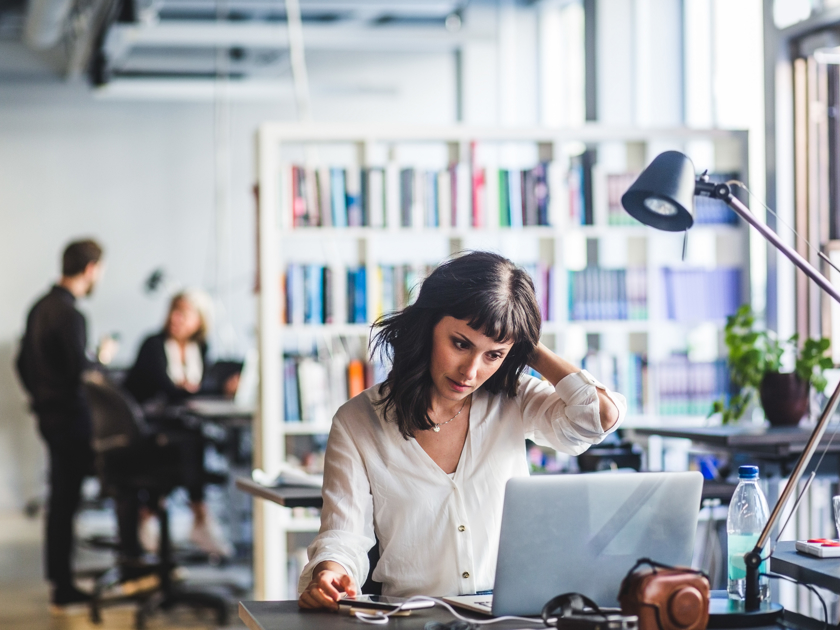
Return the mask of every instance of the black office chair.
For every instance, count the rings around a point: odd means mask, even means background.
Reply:
[[[110,383],[100,373],[92,372],[85,376],[84,387],[91,412],[93,431],[93,446],[96,457],[96,467],[103,494],[117,499],[120,530],[130,540],[123,540],[119,546],[122,556],[117,566],[97,578],[91,606],[91,618],[94,623],[101,623],[101,608],[105,603],[102,594],[115,585],[129,581],[136,583],[149,576],[156,577],[157,588],[107,600],[108,604],[130,600],[139,604],[136,614],[136,627],[142,628],[148,615],[158,608],[166,609],[182,604],[198,608],[209,608],[215,611],[218,625],[226,625],[228,617],[227,603],[224,598],[211,594],[186,590],[173,582],[172,573],[176,566],[173,560],[166,497],[184,481],[181,469],[166,436],[150,432],[140,407],[127,393]],[[131,499],[141,491],[148,492],[153,499],[152,505],[160,524],[160,538],[157,562],[149,566],[130,557],[139,555],[139,548],[136,544],[136,505]]]

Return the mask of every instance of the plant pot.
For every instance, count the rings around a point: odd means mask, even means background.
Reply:
[[[794,373],[786,373],[768,372],[763,377],[760,388],[760,400],[766,416],[771,426],[796,426],[808,411],[810,384],[802,380]]]

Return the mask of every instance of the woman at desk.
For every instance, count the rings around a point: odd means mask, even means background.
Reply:
[[[320,533],[308,550],[310,559],[299,581],[299,605],[304,608],[336,608],[341,594],[357,595],[369,571],[368,550],[379,540],[380,558],[372,577],[383,584],[383,594],[401,596],[466,594],[492,590],[505,484],[510,477],[528,475],[525,438],[576,456],[617,428],[627,409],[623,396],[607,391],[599,382],[540,343],[541,318],[532,283],[526,273],[499,255],[474,251],[440,265],[423,283],[416,303],[375,323],[374,349],[389,354],[393,366],[385,382],[367,390],[343,405],[335,415],[327,446]],[[545,380],[522,374],[527,365],[542,375]]]
[[[210,300],[204,293],[192,290],[178,293],[171,300],[164,327],[162,331],[145,339],[139,351],[137,358],[124,383],[124,387],[147,409],[162,409],[167,405],[178,404],[201,390],[204,375],[207,349],[206,338],[209,330],[210,314]],[[154,414],[149,415],[150,424],[160,432],[178,434],[182,464],[192,481],[188,488],[193,519],[193,525],[190,538],[199,548],[209,553],[227,556],[231,554],[230,544],[223,538],[219,527],[208,512],[204,498],[204,481],[207,476],[204,466],[204,442],[200,430],[183,425],[177,418],[156,418]],[[154,535],[149,533],[151,512],[141,510],[141,540],[147,548],[155,546]],[[225,386],[225,394],[232,394],[236,387],[235,379],[229,379]]]

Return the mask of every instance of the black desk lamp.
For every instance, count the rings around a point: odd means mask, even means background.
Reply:
[[[694,224],[694,196],[705,196],[721,200],[753,227],[836,301],[840,304],[840,294],[819,271],[795,251],[782,242],[778,235],[757,219],[747,207],[733,195],[728,184],[710,182],[706,175],[696,178],[693,164],[685,154],[670,150],[657,156],[622,197],[622,204],[629,214],[645,225],[668,231],[685,231]],[[745,555],[746,575],[746,591],[743,609],[729,605],[723,610],[710,610],[713,618],[716,613],[727,617],[725,624],[730,627],[760,625],[779,616],[782,611],[781,605],[760,601],[759,570],[763,552],[773,528],[790,498],[822,437],[840,398],[840,384],[837,385],[828,402],[763,530],[754,549]]]

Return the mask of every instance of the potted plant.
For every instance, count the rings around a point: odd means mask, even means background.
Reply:
[[[749,305],[742,305],[734,315],[728,317],[725,329],[725,342],[729,355],[727,360],[731,381],[737,391],[729,397],[714,402],[710,415],[721,412],[724,425],[735,421],[743,416],[755,392],[759,392],[761,403],[770,424],[775,426],[796,425],[808,410],[810,386],[823,393],[827,384],[823,371],[834,366],[827,354],[830,344],[829,338],[814,339],[808,338],[800,347],[798,333],[785,340],[781,340],[771,331],[757,329],[754,315]],[[794,352],[795,367],[792,373],[781,373],[782,358],[786,351]]]

